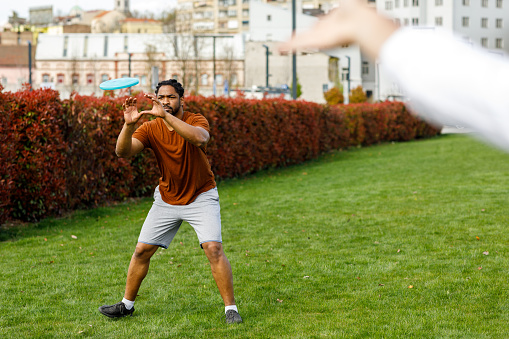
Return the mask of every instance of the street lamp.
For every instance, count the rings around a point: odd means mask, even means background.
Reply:
[[[270,77],[269,70],[269,47],[267,45],[263,44],[262,46],[266,49],[266,86],[268,89],[269,85],[269,75]]]
[[[296,64],[296,53],[297,52],[293,51],[292,56],[292,97],[295,101],[297,98],[297,85]],[[292,36],[294,36],[296,32],[296,0],[292,0]]]
[[[30,41],[28,41],[28,49],[29,71],[29,77],[30,91],[32,91],[32,45]]]
[[[216,38],[232,38],[235,36],[229,35],[197,35],[194,37],[205,38],[213,38],[213,94],[215,97],[216,93]]]
[[[347,58],[348,62],[348,66],[347,81],[348,85],[347,90],[348,90],[347,95],[347,99],[349,104],[350,87],[350,73],[351,61],[349,56],[344,56]]]

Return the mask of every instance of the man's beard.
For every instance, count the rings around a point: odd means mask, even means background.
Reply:
[[[166,112],[171,114],[175,116],[179,111],[180,105],[180,100],[179,103],[177,107],[178,107],[175,111],[172,106],[168,105],[169,106],[163,106],[163,108]]]

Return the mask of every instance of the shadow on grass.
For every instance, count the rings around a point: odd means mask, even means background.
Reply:
[[[16,221],[4,224],[0,226],[0,242],[15,241],[25,237],[29,237],[38,236],[49,231],[55,231],[65,226],[67,221],[86,218],[96,221],[109,215],[109,214],[118,213],[117,210],[127,205],[137,205],[151,198],[132,198],[122,202],[115,202],[108,205],[109,206],[94,207],[84,210],[78,210],[69,212],[62,216],[58,217],[50,217],[35,223]]]

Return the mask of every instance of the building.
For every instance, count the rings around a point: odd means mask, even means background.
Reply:
[[[485,48],[490,52],[505,57],[509,57],[509,31],[506,27],[509,23],[509,0],[431,0],[427,1],[421,0],[387,0],[377,2],[377,9],[383,14],[391,18],[399,25],[412,27],[416,29],[429,29],[437,31],[445,31],[455,35],[458,39],[470,45],[474,48]],[[403,93],[396,83],[387,77],[381,68],[379,72],[378,89],[380,99],[404,97]],[[472,65],[472,71],[475,71],[475,65]]]
[[[22,85],[29,82],[29,46],[25,40],[23,44],[7,45],[0,44],[0,84],[4,87],[6,91],[16,91],[21,89]],[[32,59],[33,65],[35,60],[35,48],[32,48]]]
[[[51,6],[42,6],[40,7],[33,7],[29,8],[29,19],[30,25],[35,26],[48,26],[52,24],[53,22],[53,7]]]
[[[270,4],[276,7],[286,9],[291,9],[292,0],[204,0],[200,1],[192,0],[178,0],[177,20],[176,25],[177,32],[188,33],[219,33],[236,34],[249,31],[250,21],[250,6],[252,3],[259,2]],[[318,14],[327,12],[334,7],[337,1],[333,0],[297,0],[297,12],[301,14],[304,10]]]
[[[323,93],[340,82],[343,86],[344,95],[347,99],[349,90],[361,85],[370,99],[377,100],[376,81],[376,64],[364,57],[357,46],[343,46],[345,47],[321,52],[315,52],[297,53],[297,78],[302,87],[302,99],[320,103],[325,103]],[[292,57],[288,55],[278,55],[276,42],[285,41],[292,35],[292,14],[290,10],[259,2],[251,2],[250,7],[250,20],[249,41],[246,45],[246,86],[265,86],[265,72],[260,72],[260,68],[265,70],[266,62],[264,45],[268,45],[271,53],[269,57],[269,71],[271,75],[269,82],[270,86],[291,86],[293,77],[292,70]],[[297,14],[297,32],[308,29],[319,19],[315,17],[303,14]]]
[[[129,0],[114,0],[114,10],[122,13],[129,17],[130,14],[130,7]]]
[[[163,25],[161,21],[151,19],[131,18],[127,18],[120,21],[120,33],[142,33],[155,34],[159,34],[163,33]]]
[[[109,79],[132,76],[140,79],[140,85],[133,88],[133,90],[151,91],[152,80],[174,78],[182,82],[186,90],[206,95],[212,94],[214,89],[213,79],[215,73],[217,94],[222,93],[227,82],[230,89],[244,86],[244,42],[241,35],[225,38],[217,37],[165,34],[66,34],[58,35],[40,34],[36,56],[36,71],[34,75],[34,87],[51,87],[60,91],[61,97],[67,98],[73,89],[82,94],[92,94],[103,95],[98,84]],[[216,46],[214,57],[214,42]]]
[[[495,53],[503,55],[509,55],[509,30],[505,29],[509,24],[509,0],[389,0],[377,2],[377,10],[390,17],[399,25],[408,26],[445,29],[453,32],[466,42],[481,46]]]
[[[121,28],[121,21],[126,19],[126,15],[122,12],[114,10],[112,11],[104,11],[93,18],[91,22],[91,33],[116,33],[120,32]]]

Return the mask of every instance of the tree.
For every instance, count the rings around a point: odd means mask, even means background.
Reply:
[[[296,97],[299,98],[302,94],[302,87],[299,81],[298,76],[296,80],[297,84],[296,89]],[[290,85],[290,92],[292,96],[293,94],[293,83],[291,87]]]
[[[327,104],[332,105],[342,104],[344,101],[344,96],[341,89],[335,86],[331,88],[331,89],[324,93],[324,97],[327,103]]]
[[[228,89],[228,96],[230,95],[230,91],[232,84],[232,80],[233,74],[235,74],[237,70],[237,66],[235,57],[234,44],[225,44],[223,50],[221,67],[229,86]]]
[[[367,102],[367,97],[364,91],[363,90],[362,86],[359,85],[358,87],[354,88],[349,96],[349,103],[362,103]]]

